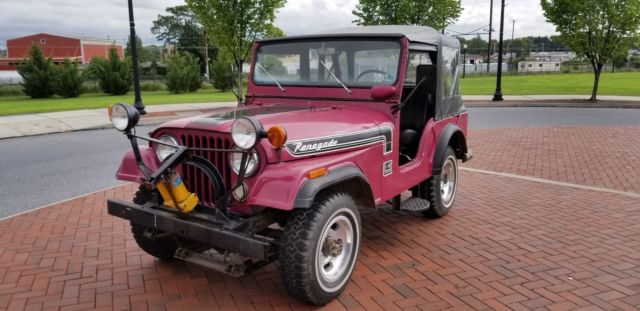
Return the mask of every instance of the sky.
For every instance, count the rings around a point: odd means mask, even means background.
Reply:
[[[74,37],[108,39],[123,43],[129,34],[127,0],[104,0],[98,1],[76,0],[22,0],[18,1],[0,0],[0,47],[5,47],[7,39],[43,32]],[[301,35],[329,29],[350,26],[355,18],[351,13],[358,1],[354,0],[288,0],[286,5],[277,14],[275,24],[288,35]],[[513,28],[516,37],[529,36],[542,36],[555,34],[554,26],[546,22],[541,9],[539,0],[506,0],[505,21],[505,38],[510,38]],[[168,7],[183,4],[185,0],[133,0],[137,33],[146,45],[158,43],[150,30],[152,23]],[[462,0],[463,12],[457,22],[448,28],[450,34],[466,33],[489,25],[489,0]],[[500,0],[494,0],[494,39],[499,29]],[[511,22],[516,20],[514,29]]]

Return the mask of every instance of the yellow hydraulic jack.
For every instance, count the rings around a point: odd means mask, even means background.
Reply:
[[[176,208],[185,213],[191,212],[199,202],[197,195],[188,191],[183,182],[179,174],[175,171],[171,169],[165,176],[156,186],[162,197],[165,205],[171,208]]]

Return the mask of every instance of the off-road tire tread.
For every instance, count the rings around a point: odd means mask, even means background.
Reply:
[[[310,275],[309,266],[314,264],[314,241],[312,237],[312,228],[323,224],[318,224],[328,206],[346,200],[350,200],[355,207],[356,204],[352,197],[346,193],[338,192],[319,194],[310,208],[296,210],[289,218],[283,231],[279,254],[279,263],[281,274],[285,288],[290,295],[306,303],[317,305],[324,305],[339,295],[344,287],[338,291],[329,295],[315,291],[309,280],[316,276]]]
[[[146,227],[135,223],[131,223],[131,230],[134,238],[139,247],[147,253],[163,261],[172,261],[176,260],[174,255],[179,246],[176,240],[172,238],[158,239],[150,239],[144,236],[144,234]],[[151,192],[141,187],[135,194],[133,200],[134,204],[142,205],[151,200]]]
[[[426,190],[429,196],[430,208],[427,210],[422,212],[425,217],[432,218],[439,218],[443,217],[448,213],[452,206],[445,208],[442,203],[441,198],[439,185],[440,185],[441,174],[431,176],[425,183]],[[444,157],[446,160],[452,154],[455,158],[455,153],[453,149],[449,146],[445,152]],[[444,161],[443,164],[444,167]]]

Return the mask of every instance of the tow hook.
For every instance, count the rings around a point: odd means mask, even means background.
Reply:
[[[322,252],[324,256],[330,256],[335,257],[339,256],[342,252],[344,244],[342,239],[331,239],[327,238],[323,244],[322,248]]]

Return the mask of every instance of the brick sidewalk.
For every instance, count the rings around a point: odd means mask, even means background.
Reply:
[[[344,294],[328,306],[329,309],[524,309],[573,309],[585,307],[595,309],[635,310],[640,307],[640,239],[640,200],[614,194],[583,190],[478,173],[463,171],[457,205],[446,218],[431,220],[385,208],[363,212],[363,243],[354,275]],[[0,222],[0,309],[15,310],[63,309],[133,309],[137,310],[256,309],[260,310],[309,308],[289,298],[284,292],[274,264],[251,276],[237,279],[181,262],[168,264],[157,261],[144,253],[135,245],[126,222],[105,214],[106,198],[131,198],[135,185],[127,185],[63,203]],[[472,132],[471,140],[475,149],[483,149],[480,140],[489,136],[497,145],[509,140],[509,135],[481,130]],[[537,130],[522,130],[521,137],[546,137],[544,147],[567,135],[536,134]],[[477,152],[474,162],[497,157],[505,150],[499,148],[487,148]],[[616,144],[616,139],[599,142],[604,151]],[[583,138],[600,133],[603,129],[582,132]],[[620,129],[619,135],[635,135],[632,129]],[[589,170],[600,162],[579,162]],[[618,166],[615,172],[638,169]],[[521,163],[536,164],[536,160]]]
[[[465,166],[475,168],[554,180],[559,181],[619,190],[629,192],[640,193],[640,131],[640,127],[549,127],[547,128],[532,128],[498,129],[471,131],[469,139],[475,158]]]

